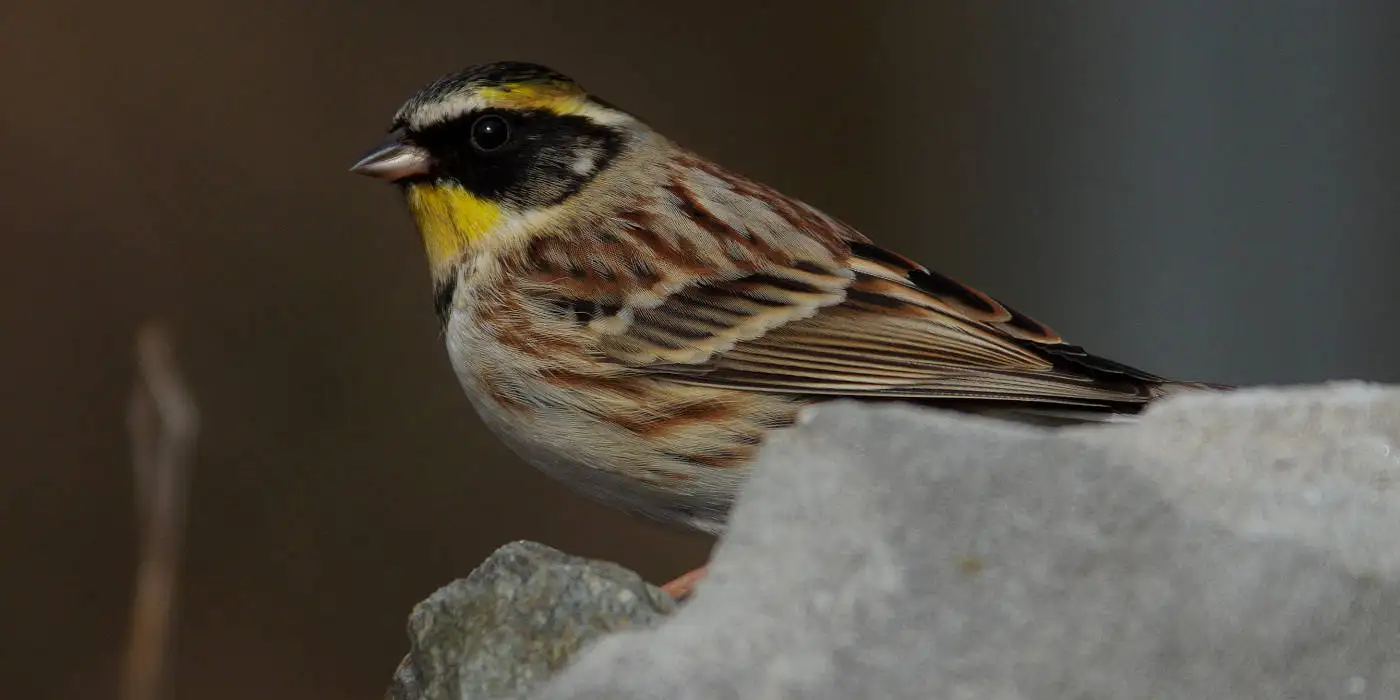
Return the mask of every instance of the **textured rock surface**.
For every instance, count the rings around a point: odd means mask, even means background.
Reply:
[[[745,493],[706,580],[690,603],[654,630],[614,635],[593,646],[537,696],[551,700],[567,698],[1283,698],[1400,698],[1400,391],[1340,384],[1307,390],[1258,390],[1218,396],[1186,397],[1164,404],[1136,425],[1048,431],[894,407],[827,406],[766,449],[758,474]]]
[[[409,620],[411,650],[395,674],[387,695],[395,700],[431,700],[521,697],[557,672],[585,644],[608,632],[652,624],[675,608],[671,597],[648,585],[635,574],[613,564],[572,557],[537,543],[517,542],[503,546],[467,577],[445,586],[416,607]]]

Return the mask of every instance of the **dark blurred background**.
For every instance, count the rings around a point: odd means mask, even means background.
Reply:
[[[410,606],[511,539],[533,538],[574,553],[616,560],[659,582],[704,561],[710,543],[593,506],[533,472],[484,432],[456,384],[439,341],[420,247],[394,190],[344,171],[381,133],[401,99],[438,74],[484,60],[515,58],[547,62],[701,152],[847,219],[875,238],[1028,311],[1094,351],[1171,376],[1246,384],[1353,378],[1400,381],[1400,278],[1392,270],[1400,254],[1400,108],[1398,6],[1380,2],[963,3],[653,2],[273,2],[269,0],[159,0],[140,4],[6,2],[0,10],[0,73],[7,93],[0,114],[0,213],[5,240],[0,282],[0,563],[0,685],[8,697],[106,698],[114,696],[136,558],[129,449],[123,414],[132,377],[132,334],[147,317],[168,318],[204,422],[194,467],[178,623],[174,695],[207,699],[377,697],[407,644],[401,628]]]

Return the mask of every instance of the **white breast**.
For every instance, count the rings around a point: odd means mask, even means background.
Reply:
[[[581,410],[547,401],[530,402],[532,383],[543,380],[522,368],[530,365],[515,350],[497,343],[471,310],[472,295],[461,291],[469,287],[460,283],[445,329],[445,340],[450,359],[462,387],[485,424],[522,459],[549,475],[608,505],[667,521],[679,521],[691,527],[713,533],[721,531],[724,523],[713,515],[717,506],[715,493],[700,497],[703,504],[696,502],[696,495],[656,490],[618,471],[618,465],[608,457],[615,449],[605,448],[607,434],[617,428],[599,424],[597,419]],[[529,407],[524,413],[501,404],[488,387],[521,389],[519,399]],[[722,500],[727,502],[738,486],[732,485]]]

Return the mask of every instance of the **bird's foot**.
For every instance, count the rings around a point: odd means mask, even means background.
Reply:
[[[706,574],[708,565],[705,565],[684,574],[661,586],[661,590],[677,600],[682,600],[688,597],[696,586]]]

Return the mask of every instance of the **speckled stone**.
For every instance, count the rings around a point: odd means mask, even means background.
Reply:
[[[457,700],[523,697],[568,663],[585,645],[608,632],[651,626],[674,610],[674,600],[633,573],[614,564],[570,556],[541,544],[521,541],[502,546],[471,574],[440,589],[416,607],[407,625],[412,648],[397,670],[386,696],[395,700]]]
[[[608,636],[586,651],[535,697],[539,700],[766,698],[836,700],[855,698],[1044,700],[1349,698],[1400,699],[1400,389],[1346,384],[1180,397],[1155,407],[1138,424],[1057,430],[1000,424],[965,416],[893,406],[826,405],[766,446],[708,571],[690,602],[654,629]]]

